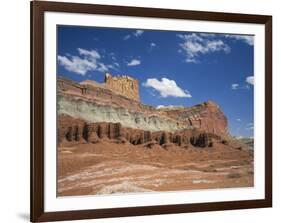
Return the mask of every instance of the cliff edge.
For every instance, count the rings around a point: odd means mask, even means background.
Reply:
[[[138,84],[137,80],[127,76],[114,76],[106,74],[104,83],[98,83],[91,80],[87,80],[79,83],[60,77],[58,79],[58,115],[64,114],[75,118],[79,118],[89,122],[104,122],[121,123],[124,127],[141,129],[151,131],[167,131],[172,132],[187,129],[199,129],[214,134],[222,136],[228,135],[227,121],[226,117],[215,102],[209,101],[190,107],[178,107],[166,109],[165,108],[157,109],[152,106],[145,105],[140,102]]]

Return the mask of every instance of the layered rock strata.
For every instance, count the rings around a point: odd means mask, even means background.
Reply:
[[[99,83],[90,80],[84,81],[79,84],[64,78],[58,78],[58,115],[64,114],[69,115],[75,118],[81,118],[88,122],[110,122],[115,123],[120,122],[124,127],[135,128],[150,131],[167,131],[172,132],[185,129],[200,129],[209,133],[226,136],[228,135],[227,124],[227,119],[216,103],[210,101],[190,107],[177,108],[173,109],[157,109],[152,106],[145,105],[136,100],[134,100],[113,87],[113,84]],[[134,85],[134,88],[139,88]]]
[[[160,131],[156,131],[154,132],[137,129],[123,127],[120,123],[108,123],[104,122],[90,123],[84,121],[80,119],[75,119],[69,116],[65,115],[61,115],[59,118],[58,123],[60,127],[58,134],[58,141],[60,145],[68,145],[80,143],[98,143],[100,139],[104,139],[117,140],[118,143],[130,143],[134,145],[147,144],[145,145],[149,147],[156,144],[166,147],[171,143],[172,143],[178,146],[188,148],[190,144],[195,147],[212,147],[214,143],[225,143],[220,136],[200,130],[196,129],[184,130],[172,132]]]

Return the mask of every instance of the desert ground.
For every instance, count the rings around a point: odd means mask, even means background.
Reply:
[[[175,191],[182,190],[245,187],[252,187],[254,183],[253,166],[253,155],[252,151],[245,151],[229,147],[219,143],[211,147],[201,148],[193,147],[183,148],[172,144],[162,147],[158,144],[152,145],[133,145],[127,142],[123,143],[117,140],[108,139],[104,139],[97,143],[79,143],[74,145],[58,148],[58,196],[93,195],[97,195],[119,193],[128,193],[162,191]]]

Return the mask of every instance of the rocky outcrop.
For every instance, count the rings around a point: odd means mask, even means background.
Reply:
[[[179,122],[183,123],[188,126],[193,126],[194,128],[198,128],[206,131],[210,133],[213,133],[219,135],[228,135],[227,120],[226,116],[222,112],[217,104],[211,101],[209,101],[201,104],[199,104],[189,108],[171,109],[169,109],[165,111],[170,118],[174,118],[175,119]]]
[[[123,127],[135,128],[150,131],[164,131],[173,132],[185,129],[199,129],[216,135],[225,136],[229,135],[227,127],[227,119],[216,103],[211,101],[206,102],[190,107],[176,107],[167,109],[163,108],[159,109],[140,103],[137,96],[135,95],[138,90],[138,85],[136,81],[127,76],[121,77],[114,77],[107,75],[105,83],[99,83],[92,81],[84,81],[79,84],[64,78],[58,78],[58,114],[64,114],[69,115],[75,118],[82,119],[88,122],[104,122],[121,123]],[[128,96],[134,94],[134,100]],[[131,90],[125,90],[131,85]],[[128,82],[128,86],[124,83]],[[126,93],[119,89],[123,89]]]
[[[191,145],[195,147],[211,147],[213,142],[221,142],[221,138],[219,136],[209,133],[204,132],[196,129],[184,130],[174,132],[160,131],[152,132],[139,129],[128,128],[124,127],[119,123],[108,123],[104,122],[88,123],[80,119],[75,119],[69,116],[65,115],[60,115],[58,121],[59,128],[58,139],[58,143],[61,145],[67,145],[81,143],[98,143],[101,139],[105,139],[116,140],[120,143],[129,143],[136,145],[147,144],[148,147],[154,144],[164,146],[170,143],[183,147],[187,148]]]
[[[153,113],[147,112],[133,111],[129,109],[122,107],[112,105],[104,104],[99,103],[95,101],[91,101],[75,97],[75,96],[70,97],[66,95],[58,95],[57,99],[58,101],[58,105],[57,110],[59,115],[64,114],[71,116],[75,118],[82,119],[88,122],[117,122],[121,123],[124,127],[136,128],[144,130],[153,131],[174,131],[187,128],[187,126],[183,124],[182,125],[177,121],[167,116],[160,116]]]
[[[105,85],[110,89],[113,91],[125,96],[126,97],[131,99],[134,100],[140,101],[138,85],[138,81],[137,80],[125,75],[121,76],[112,76],[111,74],[107,73],[106,72],[105,79]]]

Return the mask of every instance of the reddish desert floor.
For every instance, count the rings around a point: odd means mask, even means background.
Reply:
[[[95,144],[78,144],[67,147],[59,147],[58,152],[58,196],[93,195],[119,193],[160,191],[169,191],[199,189],[228,188],[233,187],[253,187],[253,157],[251,151],[245,151],[234,149],[222,144],[217,144],[212,147],[204,148],[200,148],[190,147],[186,149],[176,146],[172,144],[164,148],[157,144],[149,148],[144,145],[135,146],[129,143],[122,144],[111,140],[104,140]]]

